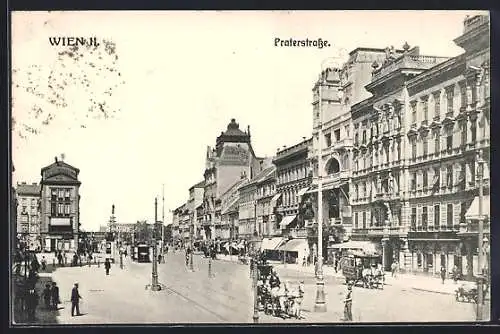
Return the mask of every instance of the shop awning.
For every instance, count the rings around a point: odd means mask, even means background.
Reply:
[[[297,195],[299,198],[303,196],[309,189],[309,187],[307,187],[300,189],[297,193]]]
[[[286,228],[289,224],[293,222],[296,217],[296,215],[290,215],[292,216],[287,216],[283,217],[282,221],[280,223],[281,228]]]
[[[283,194],[279,193],[276,193],[278,194],[275,194],[271,200],[270,204],[271,208],[274,208],[275,207],[278,200],[281,196]]]
[[[280,251],[293,252],[299,252],[304,251],[306,252],[308,248],[308,244],[306,239],[292,239],[285,243],[285,244],[278,248]]]
[[[336,249],[344,249],[357,250],[361,250],[365,252],[373,253],[377,253],[377,248],[375,243],[370,241],[350,241],[342,243],[334,244],[327,248]]]
[[[262,250],[275,250],[285,242],[285,239],[284,239],[280,237],[277,237],[273,238],[265,238],[262,240],[261,249]]]
[[[477,195],[474,199],[471,205],[467,211],[465,217],[467,219],[472,219],[472,220],[476,219],[476,220],[481,218],[485,219],[489,218],[490,214],[490,195],[485,195],[487,196],[483,196],[482,214],[480,217],[479,212],[479,198]]]

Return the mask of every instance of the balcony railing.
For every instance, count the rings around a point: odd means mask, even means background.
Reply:
[[[428,69],[448,59],[449,58],[444,57],[426,56],[407,55],[403,55],[392,62],[388,64],[381,67],[373,72],[372,81],[376,80],[390,73],[399,69]]]

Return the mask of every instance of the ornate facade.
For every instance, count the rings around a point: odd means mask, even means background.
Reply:
[[[442,265],[450,271],[455,264],[469,277],[476,266],[473,259],[474,245],[460,237],[460,225],[465,230],[467,225],[466,215],[477,193],[477,171],[476,150],[480,148],[489,149],[489,91],[488,80],[489,40],[488,21],[475,17],[475,26],[465,23],[464,35],[454,41],[465,49],[465,53],[451,59],[420,55],[418,48],[411,49],[405,45],[403,54],[388,59],[382,64],[375,63],[372,80],[366,87],[374,96],[353,106],[354,142],[352,193],[354,224],[353,239],[375,241],[383,251],[382,262],[387,270],[394,259],[398,260],[403,271],[437,273]],[[488,191],[489,169],[485,163],[486,191]],[[475,38],[472,49],[470,41]]]
[[[78,246],[78,240],[80,228],[80,199],[79,190],[81,183],[78,179],[79,169],[76,168],[56,158],[54,163],[41,169],[41,219],[40,230],[42,249],[49,251],[53,251],[57,249],[69,251],[76,251]]]
[[[233,118],[228,125],[226,131],[221,133],[219,137],[217,137],[215,149],[207,148],[206,164],[204,173],[205,183],[203,206],[203,220],[204,234],[206,239],[213,239],[215,235],[215,226],[221,224],[221,203],[220,196],[241,179],[243,173],[248,180],[261,171],[261,159],[256,157],[251,144],[250,128],[248,127],[247,131],[241,131],[238,124]]]

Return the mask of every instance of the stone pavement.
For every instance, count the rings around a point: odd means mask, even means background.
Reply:
[[[455,294],[456,289],[463,283],[459,281],[456,285],[451,279],[446,279],[444,285],[440,279],[435,277],[429,277],[417,275],[405,274],[397,274],[396,277],[392,277],[390,272],[386,272],[385,279],[385,284],[397,286],[403,288],[410,288],[415,290],[429,292],[452,295]],[[303,273],[314,275],[314,266],[302,266],[297,264],[293,264],[271,263],[277,268],[285,268]],[[323,273],[326,276],[331,276],[341,278],[343,278],[342,271],[335,272],[334,268],[330,266],[324,266]],[[217,258],[224,261],[238,262],[237,256],[231,256],[218,255]]]

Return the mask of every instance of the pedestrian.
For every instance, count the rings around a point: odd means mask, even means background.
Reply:
[[[162,256],[161,254],[158,254],[158,264],[162,263],[161,262]]]
[[[111,264],[109,258],[106,258],[105,263],[105,267],[106,275],[109,275],[110,267],[111,269]]]
[[[46,284],[44,289],[42,293],[43,301],[44,299],[44,304],[46,309],[50,309],[51,307],[51,303],[52,293],[50,284]]]
[[[446,276],[446,268],[443,266],[441,266],[440,273],[442,281],[442,284],[444,284]]]
[[[60,266],[64,265],[63,264],[63,257],[60,251],[57,256],[58,260],[59,267]]]
[[[79,308],[79,302],[82,298],[79,294],[78,287],[79,285],[77,281],[74,285],[74,286],[71,293],[71,301],[72,305],[71,310],[71,315],[74,316],[74,312],[76,309],[76,315],[79,316],[81,315]]]
[[[452,274],[454,283],[456,284],[459,278],[459,273],[458,268],[455,264],[452,270]]]
[[[59,309],[58,308],[58,304],[60,304],[60,299],[59,288],[56,283],[57,282],[52,282],[51,295],[51,307],[55,310]]]
[[[38,301],[39,297],[35,289],[31,289],[28,291],[26,303],[27,307],[27,311],[28,321],[35,321],[36,319],[36,309],[38,305]]]
[[[42,256],[41,263],[41,268],[44,272],[46,269],[46,265],[47,265],[46,261],[45,256]]]
[[[302,266],[305,267],[306,265],[306,256],[304,256],[302,262]]]
[[[344,310],[344,321],[352,321],[352,286],[349,282],[347,289],[346,298],[345,296],[344,305],[345,303]]]

